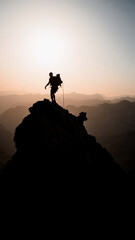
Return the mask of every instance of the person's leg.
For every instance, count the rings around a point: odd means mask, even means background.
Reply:
[[[52,87],[51,92],[51,99],[53,103],[55,100],[54,89]]]
[[[54,103],[55,101],[55,93],[57,92],[58,88],[56,85],[53,89]]]
[[[53,92],[51,87],[51,93],[50,91],[51,99],[53,102]]]

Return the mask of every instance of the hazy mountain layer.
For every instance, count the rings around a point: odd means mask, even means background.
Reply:
[[[0,124],[1,124],[8,130],[12,133],[14,134],[15,130],[15,128],[16,128],[19,123],[20,125],[20,123],[25,116],[28,115],[28,111],[26,107],[22,106],[19,106],[15,108],[12,108],[6,111],[0,115]]]
[[[113,155],[115,159],[122,167],[125,171],[129,171],[133,169],[135,169],[135,131],[127,133],[124,134],[111,136],[98,138],[98,141]]]
[[[10,160],[12,156],[15,151],[15,146],[13,142],[13,135],[8,131],[0,124],[0,172],[4,167],[4,166],[8,160]]]
[[[0,113],[1,113],[9,109],[10,108],[17,107],[18,105],[22,105],[28,108],[29,107],[36,101],[39,100],[41,100],[46,97],[47,98],[49,99],[50,98],[49,94],[46,94],[46,91],[44,95],[38,94],[29,94],[19,95],[15,94],[11,95],[1,95],[0,98]],[[98,94],[90,95],[80,94],[72,93],[70,94],[64,94],[64,97],[63,94],[57,94],[56,97],[58,103],[59,103],[62,107],[64,103],[64,106],[71,104],[77,106],[85,105],[89,105],[91,106],[100,104],[106,102],[106,101],[102,96]]]
[[[114,104],[108,104],[106,103],[98,106],[92,107],[83,106],[79,108],[77,108],[73,106],[68,106],[68,108],[73,114],[77,115],[80,111],[84,111],[87,112],[87,116],[88,120],[85,125],[89,133],[97,137],[108,136],[121,134],[135,130],[135,102],[133,102],[124,101]]]
[[[107,102],[105,103],[110,103],[119,102],[123,100],[127,100],[131,102],[135,101],[135,97],[134,96],[132,97],[124,96],[126,97],[107,98],[108,97],[98,94],[90,94],[92,95],[73,93],[65,94],[65,92],[63,96],[62,90],[63,91],[61,88],[58,93],[56,95],[56,99],[59,105],[63,106],[64,103],[64,107],[68,105],[73,105],[78,107],[83,105],[88,106],[95,106]],[[17,94],[11,94],[10,92],[0,93],[0,113],[1,113],[11,108],[17,107],[19,104],[28,108],[29,107],[35,102],[44,98],[50,99],[49,92],[48,90],[47,94],[45,90],[45,94],[22,94],[20,95],[16,93]]]

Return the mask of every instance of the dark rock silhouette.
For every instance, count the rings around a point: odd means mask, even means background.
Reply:
[[[71,197],[71,192],[74,196],[78,193],[83,199],[85,195],[92,197],[93,191],[100,196],[104,195],[105,193],[113,195],[120,188],[121,180],[123,177],[123,172],[113,159],[111,155],[99,144],[96,141],[95,137],[89,135],[84,127],[83,122],[86,118],[86,114],[82,113],[77,117],[71,114],[56,103],[52,103],[48,100],[44,99],[44,101],[36,102],[33,106],[29,108],[30,113],[16,129],[14,139],[17,151],[10,161],[8,163],[1,177],[1,181],[9,191],[19,191],[28,192],[34,190],[34,192],[38,190],[39,194],[45,191],[47,195],[53,192],[58,195],[69,194]]]
[[[69,222],[73,224],[79,224],[88,218],[92,221],[98,218],[99,223],[95,222],[95,226],[100,226],[104,217],[107,222],[117,215],[118,224],[122,211],[124,215],[128,203],[128,210],[130,205],[130,198],[127,202],[127,193],[132,196],[127,190],[131,182],[130,176],[127,182],[125,175],[119,166],[108,152],[97,142],[95,137],[88,134],[82,122],[86,119],[86,114],[82,113],[77,116],[70,114],[68,110],[64,109],[57,104],[45,99],[42,101],[36,102],[33,106],[29,108],[30,113],[16,129],[14,139],[16,146],[16,152],[12,158],[7,164],[0,178],[1,199],[4,199],[4,205],[2,201],[1,206],[6,206],[5,208],[8,212],[12,211],[11,216],[14,216],[14,213],[19,211],[19,215],[16,219],[23,216],[27,222],[26,216],[29,216],[28,221],[34,219],[36,226],[38,221],[41,223],[44,218],[50,225],[55,227],[64,225],[68,228]],[[133,186],[129,189],[133,190]]]
[[[36,103],[29,109],[30,113],[16,129],[14,138],[17,150],[15,154],[7,164],[0,178],[1,204],[5,216],[11,215],[11,221],[16,227],[12,218],[15,217],[16,222],[23,219],[22,230],[24,232],[24,221],[28,223],[28,229],[31,222],[36,230],[39,223],[40,227],[46,221],[45,226],[49,231],[49,235],[52,231],[56,234],[55,229],[59,229],[60,233],[64,229],[65,233],[70,231],[69,222],[75,230],[75,225],[80,227],[89,225],[88,229],[95,227],[98,229],[101,227],[106,228],[108,222],[114,233],[115,225],[119,226],[120,222],[125,221],[125,216],[126,212],[132,212],[134,201],[133,195],[134,191],[134,184],[129,188],[131,181],[134,181],[134,171],[131,176],[126,177],[122,170],[112,157],[100,144],[96,142],[96,138],[88,134],[82,122],[86,119],[86,113],[81,113],[78,117],[71,114],[57,104],[45,99]],[[5,209],[8,214],[5,214]]]

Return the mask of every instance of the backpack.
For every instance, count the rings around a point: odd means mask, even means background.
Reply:
[[[57,74],[55,77],[56,85],[58,86],[62,86],[60,85],[64,82],[61,80],[60,74]]]
[[[61,77],[60,79],[60,74],[56,74],[58,75],[51,77],[50,81],[51,85],[56,87],[61,86],[62,82]]]

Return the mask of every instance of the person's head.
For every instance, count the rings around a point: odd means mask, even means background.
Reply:
[[[52,71],[51,73],[50,71],[49,76],[52,77],[53,75]]]

